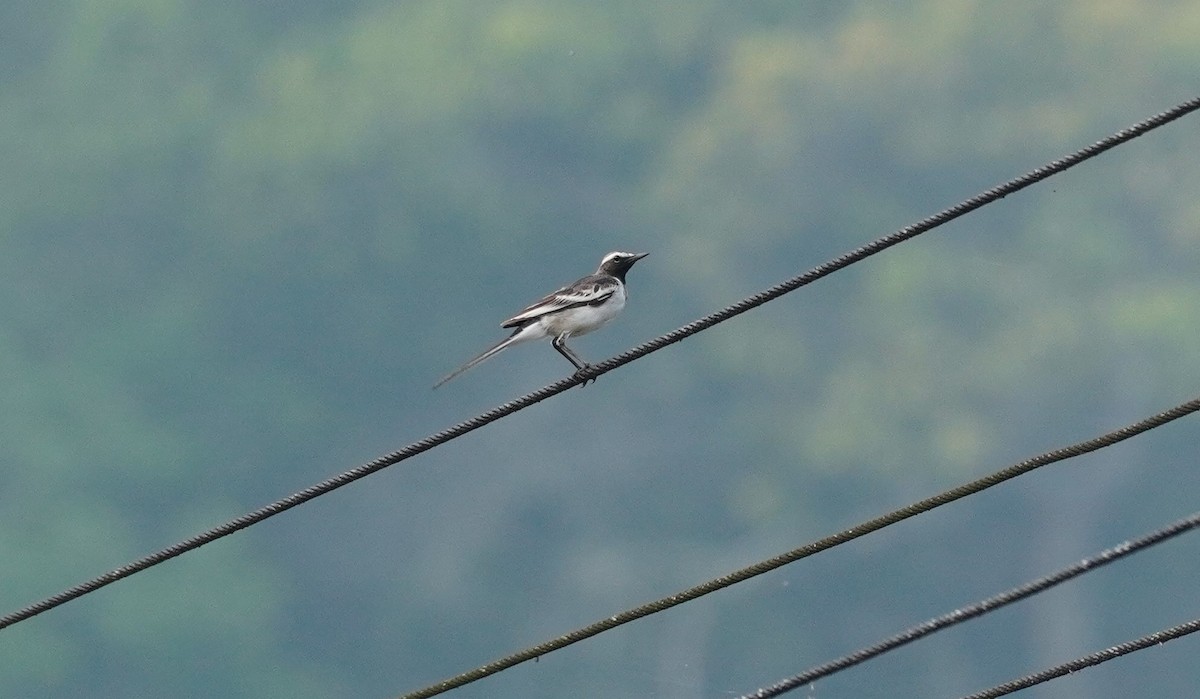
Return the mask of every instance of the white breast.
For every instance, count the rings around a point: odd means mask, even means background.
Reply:
[[[549,335],[554,336],[565,334],[572,336],[580,336],[596,330],[617,316],[624,308],[626,301],[626,293],[624,285],[620,285],[604,303],[593,306],[582,306],[542,316],[539,322]]]

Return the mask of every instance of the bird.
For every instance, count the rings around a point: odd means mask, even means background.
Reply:
[[[613,251],[603,257],[595,273],[584,277],[547,295],[501,323],[502,328],[513,328],[512,334],[488,348],[451,373],[439,380],[433,387],[435,389],[512,346],[531,341],[551,338],[553,347],[577,368],[576,376],[590,366],[566,345],[567,338],[588,334],[608,323],[623,310],[627,299],[625,275],[635,263],[649,254]]]

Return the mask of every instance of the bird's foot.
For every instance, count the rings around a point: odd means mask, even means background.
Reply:
[[[594,377],[587,377],[586,373],[591,370],[592,366],[590,364],[586,364],[577,370],[572,378],[583,379],[582,387],[586,387],[589,382],[595,382],[596,378]]]

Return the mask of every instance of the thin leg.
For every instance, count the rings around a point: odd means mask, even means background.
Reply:
[[[552,342],[553,347],[573,364],[578,370],[582,370],[588,367],[587,363],[582,361],[565,343],[565,336],[558,336]]]
[[[577,368],[577,375],[591,366],[585,362],[573,351],[565,344],[566,339],[566,335],[561,335],[552,340],[552,346]],[[582,385],[586,386],[587,381]]]

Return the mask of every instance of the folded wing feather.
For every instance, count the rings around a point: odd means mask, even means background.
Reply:
[[[523,325],[544,315],[576,307],[602,303],[614,294],[617,281],[600,275],[592,275],[560,289],[535,302],[501,324],[501,328],[509,328]]]

